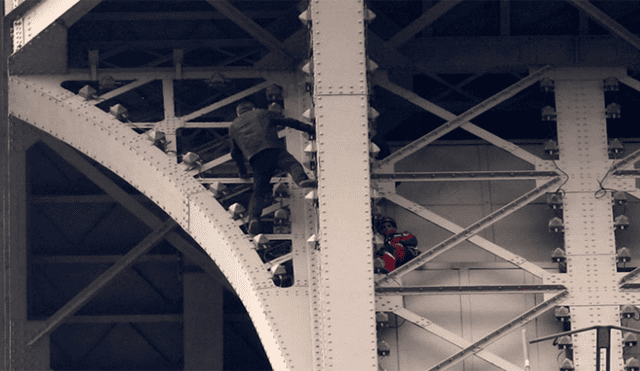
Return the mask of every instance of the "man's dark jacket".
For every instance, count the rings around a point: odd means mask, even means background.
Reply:
[[[232,140],[232,148],[231,155],[238,165],[241,173],[247,172],[244,164],[243,155],[249,161],[257,154],[265,149],[276,148],[285,149],[285,145],[283,141],[278,138],[278,126],[285,126],[310,133],[315,133],[314,127],[294,119],[286,118],[276,113],[262,109],[255,109],[242,114],[233,121],[229,129],[229,133]]]

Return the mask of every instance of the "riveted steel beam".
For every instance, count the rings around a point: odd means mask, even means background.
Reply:
[[[473,343],[437,325],[431,321],[416,314],[405,308],[399,308],[392,311],[397,315],[414,324],[450,343],[460,348],[464,348],[468,347]],[[522,369],[499,357],[485,350],[482,350],[475,354],[478,357],[492,364],[502,370],[509,371],[522,371]]]
[[[26,344],[31,346],[44,336],[50,333],[62,325],[67,318],[71,316],[87,303],[106,285],[122,271],[133,264],[137,258],[145,254],[164,238],[169,231],[178,225],[173,219],[168,219],[161,226],[146,237],[137,245],[113,265],[92,282],[48,319],[42,327]]]
[[[333,0],[311,0],[309,9],[312,28],[314,94],[318,166],[318,190],[319,240],[317,298],[320,314],[315,332],[322,352],[314,357],[314,370],[378,370],[375,323],[375,301],[371,263],[371,245],[372,241],[368,125],[368,91],[365,42],[365,8],[362,0],[341,1],[339,8]]]
[[[12,115],[51,134],[75,147],[112,171],[138,189],[164,210],[190,234],[207,253],[200,256],[200,260],[214,260],[236,289],[260,336],[274,370],[283,370],[297,366],[308,370],[308,353],[296,352],[286,353],[286,347],[295,346],[296,342],[290,332],[279,331],[275,323],[294,323],[298,337],[301,331],[308,340],[310,331],[303,317],[292,318],[289,314],[309,305],[304,288],[298,294],[287,297],[276,295],[281,289],[274,285],[252,245],[227,212],[203,186],[187,174],[172,158],[153,146],[133,130],[103,111],[87,103],[79,97],[71,96],[62,101],[54,98],[65,91],[62,87],[43,89],[37,76],[12,76],[10,80],[9,108]],[[266,306],[280,310],[268,312]]]
[[[90,102],[96,105],[106,100],[116,97],[129,91],[137,88],[150,82],[155,79],[149,78],[139,79],[126,85],[122,86],[100,96],[95,100]]]
[[[392,37],[387,43],[393,48],[397,48],[405,43],[414,36],[425,28],[432,24],[450,10],[464,0],[442,0],[428,10],[406,27]]]
[[[640,38],[639,38],[602,11],[587,0],[565,0],[588,15],[595,21],[633,46],[640,51]]]
[[[551,171],[479,171],[475,172],[407,172],[385,173],[375,173],[371,174],[371,179],[382,181],[393,181],[397,182],[416,181],[469,181],[492,180],[521,180],[530,179],[551,178],[559,175],[555,172]]]
[[[551,67],[547,65],[519,81],[475,106],[453,119],[437,128],[387,157],[377,164],[381,166],[390,164],[394,164],[400,160],[414,153],[444,135],[465,124],[471,119],[485,112],[494,107],[535,83],[544,76],[545,73],[549,71]]]
[[[265,81],[263,82],[243,91],[223,99],[215,103],[194,112],[188,115],[182,116],[180,120],[189,121],[201,116],[239,100],[260,91],[273,84],[273,81]]]
[[[388,274],[378,279],[377,283],[382,284],[388,282],[397,277],[400,277],[416,269],[423,264],[433,259],[453,247],[475,235],[485,228],[500,220],[521,208],[534,200],[546,192],[559,182],[560,178],[556,178],[530,191],[491,214],[445,240],[434,247],[422,253],[412,260]]]
[[[558,304],[569,292],[563,291],[529,310],[470,345],[441,362],[430,368],[429,371],[434,371],[443,370],[453,366],[467,357],[480,351],[487,346],[521,326],[541,315]]]
[[[226,0],[207,0],[207,2],[259,41],[273,51],[275,51],[295,61],[295,54],[289,51],[284,44],[246,15],[239,10]]]
[[[545,270],[521,257],[477,235],[468,239],[468,241],[481,248],[521,268],[538,277],[543,278],[546,274]],[[390,193],[380,193],[383,197],[392,202],[421,217],[428,221],[433,223],[451,232],[456,233],[462,232],[464,228],[430,211],[422,206],[396,194]]]
[[[373,82],[391,92],[407,100],[417,106],[435,115],[451,122],[457,119],[457,116],[450,112],[423,98],[416,94],[389,81],[386,71],[380,71],[374,75]],[[539,158],[524,150],[518,146],[512,143],[502,139],[487,131],[478,127],[470,122],[463,122],[460,126],[461,128],[518,157],[532,164],[540,162]],[[387,165],[393,163],[389,161],[379,161],[373,172],[379,171]]]
[[[566,287],[562,285],[483,285],[479,286],[414,286],[392,287],[377,287],[375,291],[377,295],[451,295],[461,294],[473,295],[484,294],[532,294],[547,293],[557,291],[566,290]]]
[[[117,202],[148,226],[155,229],[161,225],[161,220],[149,210],[137,201],[134,197],[130,195],[69,147],[58,141],[49,137],[43,137],[42,141],[62,157],[66,161],[101,188]],[[166,240],[170,243],[186,257],[195,263],[201,266],[204,270],[215,278],[226,288],[235,295],[238,295],[215,263],[200,249],[190,243],[173,231],[167,235]]]

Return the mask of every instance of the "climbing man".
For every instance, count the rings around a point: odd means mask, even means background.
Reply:
[[[236,108],[237,118],[232,122],[229,131],[232,142],[231,155],[238,167],[240,178],[248,178],[245,157],[253,168],[254,188],[248,209],[250,218],[248,232],[254,236],[260,233],[260,219],[263,209],[269,202],[272,190],[271,179],[277,172],[284,171],[290,174],[297,185],[304,188],[312,188],[317,186],[317,181],[308,178],[301,164],[290,154],[286,151],[284,142],[278,138],[278,126],[286,126],[315,135],[315,130],[313,126],[294,119],[286,118],[277,113],[262,109],[257,109],[253,103],[248,101],[241,101]]]

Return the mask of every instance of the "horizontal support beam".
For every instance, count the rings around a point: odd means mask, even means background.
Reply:
[[[31,263],[39,265],[52,264],[109,264],[114,263],[121,259],[124,255],[97,255],[93,256],[89,255],[65,256],[45,256],[31,255]],[[182,259],[177,255],[159,254],[144,254],[136,260],[136,263],[150,262],[157,263],[163,263],[178,262]]]
[[[412,312],[405,308],[399,308],[393,311],[396,315],[408,321],[442,339],[460,348],[465,348],[472,344],[471,342],[437,325],[431,321]],[[476,356],[498,367],[499,369],[509,371],[522,371],[522,369],[499,357],[485,350],[482,350],[476,354]]]
[[[141,256],[150,250],[162,240],[168,232],[175,228],[178,224],[172,219],[168,219],[158,228],[146,237],[137,245],[97,278],[75,296],[47,320],[44,325],[26,344],[31,346],[44,336],[50,333],[60,326],[66,319],[82,308],[87,303],[106,285],[115,277],[126,268],[130,266]]]
[[[110,195],[104,195],[65,195],[43,196],[31,196],[30,201],[32,203],[40,204],[45,203],[117,203]],[[139,202],[153,202],[145,196],[140,194],[141,195],[131,195],[132,198]]]
[[[628,283],[620,286],[621,289],[630,290],[635,290],[640,289],[640,283]],[[626,278],[625,276],[624,278]]]
[[[407,172],[385,173],[371,173],[371,179],[382,181],[469,181],[492,180],[521,180],[547,178],[558,176],[557,172],[549,171],[478,171],[476,172],[417,172],[413,173]]]
[[[414,70],[417,74],[421,68],[437,73],[473,73],[486,70],[505,71],[549,64],[555,67],[598,67],[602,66],[615,67],[625,67],[640,66],[640,52],[634,47],[616,36],[525,36],[479,37],[470,36],[418,38],[411,40],[397,50],[409,57],[413,63],[419,66],[378,63],[381,69],[404,70]]]
[[[278,80],[278,77],[285,77],[298,74],[298,72],[286,71],[260,70],[249,67],[209,67],[205,68],[195,67],[183,67],[182,72],[183,79],[209,79],[214,73],[218,73],[229,79],[252,78],[260,78]],[[150,78],[159,80],[176,78],[175,68],[157,67],[151,67],[149,68],[126,68],[98,69],[98,79],[102,76],[110,76],[117,80],[137,80]],[[69,69],[67,74],[61,75],[47,75],[54,77],[59,77],[61,81],[74,81],[91,80],[91,69]]]
[[[227,20],[226,16],[219,12],[210,12],[202,11],[198,12],[192,11],[183,11],[181,12],[124,12],[102,13],[89,14],[82,18],[83,21],[173,21],[196,20]],[[267,10],[263,11],[248,11],[243,14],[253,19],[265,19],[276,18],[282,15],[283,11],[272,11]]]
[[[209,129],[214,128],[222,128],[227,129],[231,126],[231,122],[183,122],[181,128],[205,128]],[[139,123],[135,122],[137,123],[132,123],[135,127],[144,129],[145,128],[151,129],[155,127],[159,123],[155,123],[143,122]]]
[[[640,177],[640,169],[636,169],[638,170],[618,170],[613,172],[612,174],[613,176],[628,177],[635,178]]]
[[[585,13],[602,26],[618,36],[640,51],[640,38],[632,33],[590,2],[583,0],[565,0]]]
[[[471,238],[484,229],[523,207],[533,201],[559,182],[560,178],[558,177],[530,191],[513,201],[457,233],[430,249],[423,252],[415,258],[377,281],[380,284],[387,282],[411,272],[423,264],[431,260],[455,246],[466,240]]]
[[[468,241],[506,261],[510,267],[517,266],[538,277],[542,278],[547,274],[541,267],[528,261],[520,256],[516,255],[492,242],[485,239],[480,236],[476,235],[468,239]],[[381,196],[430,222],[453,233],[460,233],[464,228],[436,214],[422,206],[394,193],[390,194],[384,193]],[[437,263],[430,263],[422,267],[427,267]],[[459,264],[454,266],[460,266]]]
[[[171,322],[183,322],[183,315],[108,315],[98,316],[84,315],[82,316],[74,316],[67,319],[65,323],[69,324],[70,323],[148,323]]]
[[[543,302],[502,326],[470,345],[429,369],[429,371],[436,371],[448,368],[461,361],[470,355],[478,353],[487,346],[506,335],[512,331],[541,315],[554,306],[563,298],[568,295],[568,291],[564,291]]]
[[[252,184],[253,180],[252,177],[247,179],[243,179],[238,177],[234,177],[226,176],[228,177],[212,178],[201,178],[195,179],[203,184],[210,184],[218,182],[225,184]],[[274,177],[271,179],[271,183],[289,182],[287,177]]]
[[[528,76],[488,98],[480,103],[423,136],[395,152],[377,164],[381,166],[395,163],[418,151],[430,143],[461,126],[465,124],[470,120],[489,110],[517,94],[538,81],[552,68],[548,65],[533,72]]]
[[[566,290],[566,287],[559,285],[485,285],[481,286],[414,286],[392,287],[377,287],[375,290],[377,295],[445,295],[468,294],[532,294],[547,293],[557,291]]]

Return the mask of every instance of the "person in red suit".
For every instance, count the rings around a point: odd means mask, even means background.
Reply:
[[[417,248],[418,242],[416,237],[407,231],[403,232],[398,232],[396,223],[392,218],[386,217],[377,217],[377,230],[384,238],[384,246],[377,251],[376,255],[384,261],[384,270],[380,269],[383,273],[385,271],[390,272],[404,264],[419,255]]]

